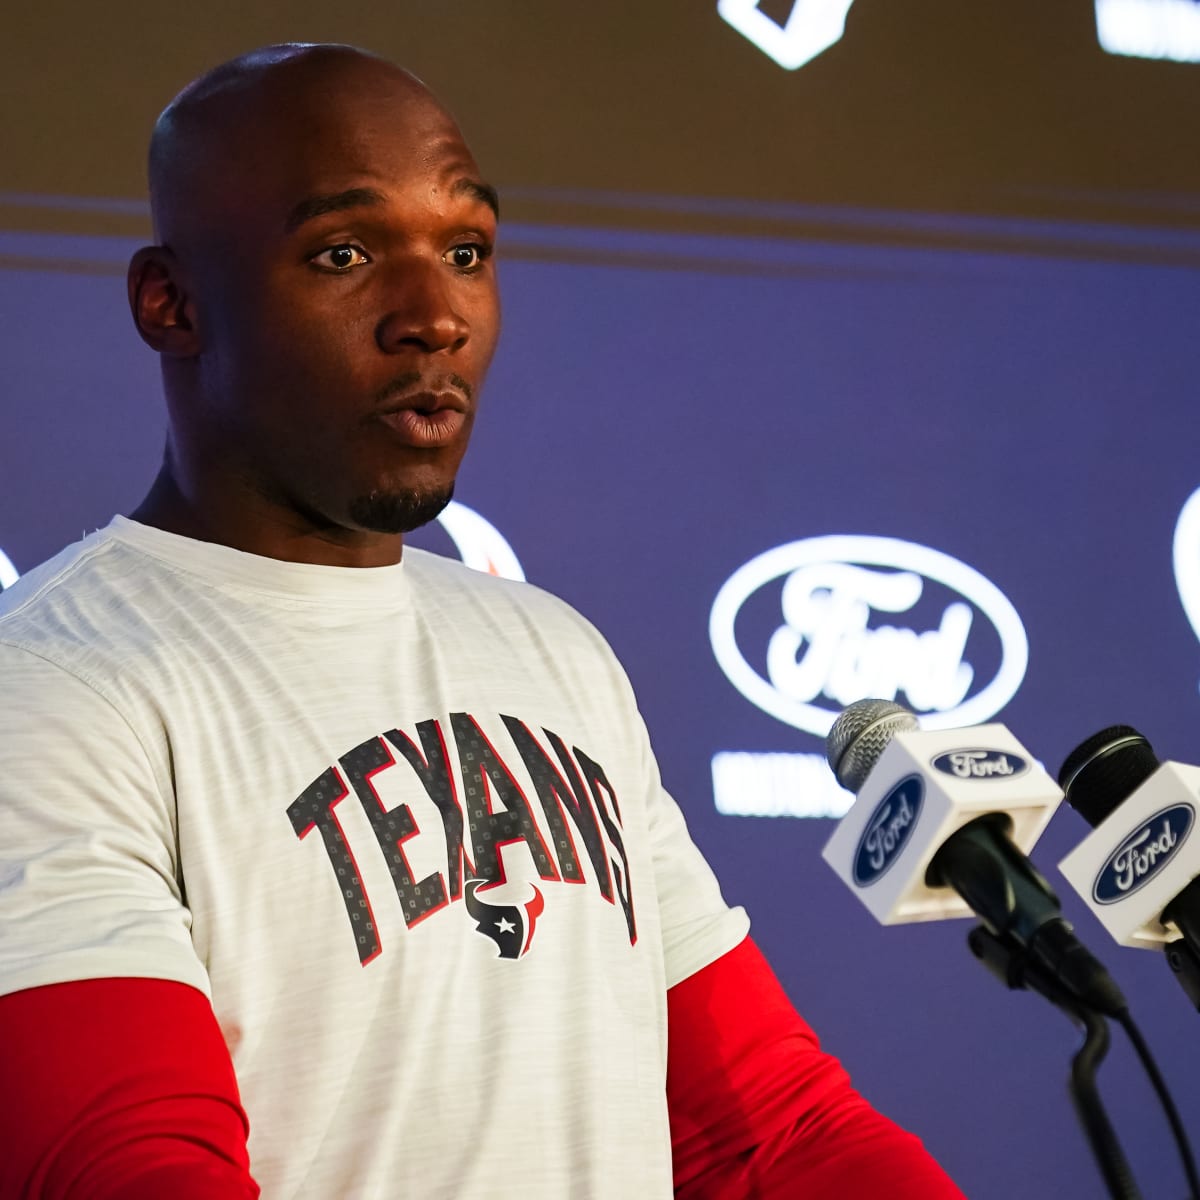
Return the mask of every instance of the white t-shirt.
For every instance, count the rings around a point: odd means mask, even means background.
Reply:
[[[670,1147],[664,1088],[666,989],[734,947],[748,932],[744,912],[727,907],[660,779],[627,679],[601,636],[566,604],[531,586],[494,578],[411,548],[396,567],[352,569],[282,562],[172,535],[120,518],[23,578],[0,598],[0,809],[0,993],[80,978],[138,976],[180,980],[208,994],[231,1052],[250,1124],[251,1168],[266,1198],[670,1197]]]

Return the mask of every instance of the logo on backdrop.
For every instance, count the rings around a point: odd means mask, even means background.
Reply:
[[[803,66],[839,41],[843,36],[846,17],[854,0],[794,0],[788,17],[782,24],[762,10],[758,0],[718,0],[718,13],[728,23],[783,68],[793,70]]]
[[[1176,523],[1173,539],[1173,566],[1177,587],[1184,611],[1198,639],[1200,639],[1200,487],[1189,496],[1183,506]]]
[[[525,579],[523,570],[511,546],[499,531],[481,515],[460,502],[451,501],[437,518],[438,522],[454,544],[463,562],[468,566],[487,573],[521,581]]]
[[[0,549],[0,591],[9,588],[19,578],[19,574],[9,558]]]
[[[1015,694],[1025,674],[1028,655],[1027,635],[1015,608],[997,587],[977,571],[944,553],[910,542],[887,538],[837,535],[792,542],[761,554],[737,570],[718,592],[710,616],[710,640],[719,665],[742,695],[778,720],[823,738],[843,707],[866,696],[893,699],[902,692],[927,729],[964,727],[986,721]],[[782,579],[779,622],[766,643],[748,657],[740,644],[736,627],[740,611],[763,588]],[[965,654],[968,636],[979,617],[992,625],[1000,639],[1001,661],[994,677],[981,684]],[[937,625],[923,628],[910,623],[871,625],[875,615],[900,616],[913,610],[931,580],[957,597],[944,607]],[[762,671],[751,659],[763,659]]]
[[[774,16],[763,10],[762,0],[717,0],[718,15],[782,68],[796,71],[842,39],[853,0],[794,0],[785,18]],[[1094,0],[1097,41],[1109,54],[1186,62],[1200,62],[1200,4],[1195,0]],[[772,7],[778,12],[786,11],[778,0]]]
[[[1200,62],[1200,7],[1195,0],[1094,0],[1098,39],[1102,48],[1110,54],[1189,62]]]
[[[1024,773],[1028,768],[1028,763],[1020,756],[1007,752],[978,748],[971,748],[947,752],[939,755],[932,760],[932,765],[936,770],[959,779],[976,779],[1011,778]]]
[[[832,535],[788,543],[762,553],[735,571],[718,592],[710,614],[709,635],[716,660],[734,687],[751,703],[786,724],[823,739],[842,708],[866,696],[895,699],[901,692],[926,729],[952,728],[984,723],[1014,696],[1025,675],[1029,646],[1020,616],[999,588],[975,569],[944,553],[912,542],[881,537]],[[854,797],[836,784],[821,754],[721,752],[712,761],[716,809],[729,815],[838,817],[847,811]],[[1026,769],[1015,757],[969,747],[961,760],[944,768],[978,778]],[[1000,647],[993,665],[978,656],[991,641]]]
[[[1116,849],[1101,869],[1093,886],[1093,899],[1100,904],[1115,903],[1132,894],[1151,881],[1171,860],[1186,840],[1194,824],[1195,814],[1191,804],[1181,803],[1159,811],[1151,816]]]
[[[854,883],[860,887],[869,886],[882,877],[898,858],[916,826],[923,799],[923,782],[918,774],[906,778],[893,787],[880,802],[869,820],[856,849],[852,871]]]

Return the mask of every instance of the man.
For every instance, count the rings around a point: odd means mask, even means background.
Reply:
[[[688,837],[678,809],[664,792],[625,677],[598,634],[547,594],[402,547],[405,533],[434,517],[450,497],[500,323],[492,253],[497,205],[452,120],[411,75],[348,47],[276,46],[221,66],[183,92],[158,121],[149,158],[156,245],[133,256],[130,301],[140,335],[160,354],[171,428],[163,467],[143,505],[31,573],[3,599],[0,655],[6,685],[3,847],[0,851],[0,1014],[6,1034],[0,1196],[176,1197],[474,1197],[653,1196],[959,1197],[917,1142],[867,1107],[796,1015]]]

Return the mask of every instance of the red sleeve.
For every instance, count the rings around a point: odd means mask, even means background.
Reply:
[[[727,1200],[752,1196],[760,1200],[850,1200],[886,1196],[891,1200],[964,1200],[961,1193],[915,1138],[877,1112],[852,1089],[848,1075],[833,1057],[822,1052],[813,1033],[796,1012],[758,948],[749,940],[668,991],[668,1094],[677,1196],[689,1200]]]
[[[0,997],[0,1200],[163,1200],[252,1200],[260,1194],[249,1173],[246,1117],[241,1107],[229,1053],[207,998],[187,985],[160,979],[92,979],[31,989]]]

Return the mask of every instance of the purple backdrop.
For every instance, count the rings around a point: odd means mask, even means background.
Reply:
[[[1064,1089],[1076,1031],[1038,997],[1002,991],[965,949],[966,922],[879,928],[819,859],[830,819],[722,815],[714,803],[712,756],[724,751],[813,755],[821,739],[763,712],[738,692],[716,662],[707,629],[715,594],[739,566],[773,546],[828,534],[882,535],[937,549],[980,571],[1013,602],[1029,638],[1028,673],[999,717],[1054,771],[1073,744],[1105,724],[1126,720],[1148,733],[1161,757],[1200,761],[1200,654],[1172,573],[1175,518],[1200,479],[1193,415],[1200,274],[1200,236],[979,221],[955,231],[1019,250],[906,249],[843,239],[827,243],[511,226],[501,249],[506,328],[458,495],[502,531],[532,580],[568,598],[604,630],[630,670],[669,785],[733,901],[748,906],[757,936],[797,1004],[872,1100],[920,1134],[974,1200],[1102,1194]],[[0,254],[38,267],[0,270],[6,435],[0,448],[0,546],[23,571],[139,499],[156,467],[164,431],[155,360],[131,331],[121,272],[132,243],[114,239],[0,233]],[[1192,1067],[1200,1024],[1158,955],[1115,947],[1053,866],[1086,833],[1082,820],[1064,808],[1032,856],[1063,893],[1067,914],[1127,990],[1189,1125],[1200,1124],[1200,1076]],[[1100,1084],[1146,1195],[1183,1194],[1182,1179],[1150,1092],[1123,1044],[1115,1043]],[[768,633],[780,623],[778,588],[748,602],[737,628],[746,657],[761,671]],[[999,667],[999,642],[978,610],[965,653],[981,683]],[[931,584],[925,607],[886,620],[931,629],[947,599]],[[435,527],[415,540],[450,553],[448,535]]]

